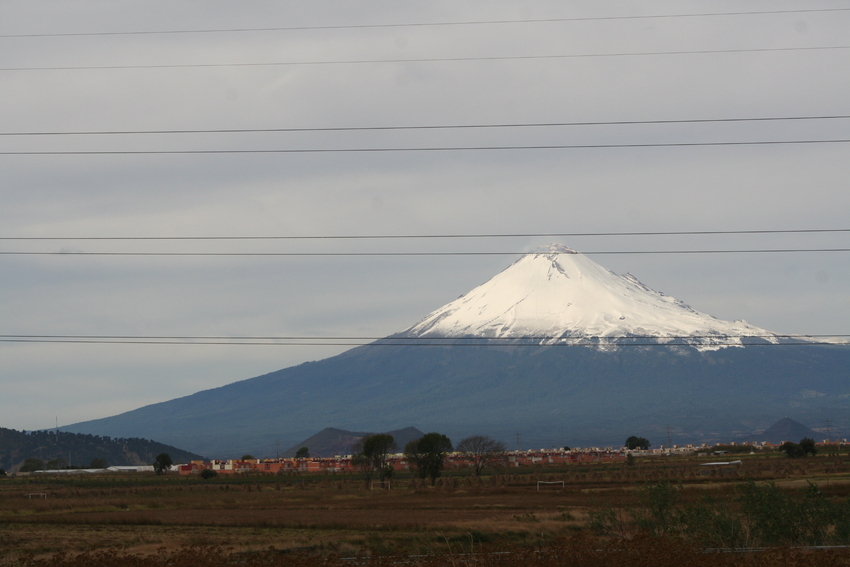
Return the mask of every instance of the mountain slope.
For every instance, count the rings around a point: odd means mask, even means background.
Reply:
[[[672,426],[676,441],[730,440],[773,423],[780,415],[815,424],[830,416],[841,428],[840,417],[848,414],[850,395],[850,349],[819,346],[765,346],[671,355],[667,347],[631,347],[612,352],[575,346],[507,347],[394,346],[377,344],[360,347],[336,357],[301,365],[108,418],[71,425],[64,430],[120,436],[137,435],[154,437],[208,456],[273,455],[276,442],[289,447],[326,426],[359,431],[385,431],[411,423],[421,430],[445,432],[455,441],[472,434],[489,434],[508,441],[521,432],[523,446],[618,445],[631,434],[658,438],[666,426]]]

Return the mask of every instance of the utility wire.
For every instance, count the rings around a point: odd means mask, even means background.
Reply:
[[[107,256],[214,257],[406,257],[429,256],[497,256],[535,254],[573,254],[577,252],[546,251],[542,252],[514,251],[430,252],[102,252],[68,251],[41,252],[33,251],[0,251],[0,256]],[[642,251],[638,250],[600,251],[580,252],[584,255],[616,255],[727,254],[779,253],[850,252],[850,248],[811,248],[807,249],[746,249],[680,250],[654,250]]]
[[[630,341],[628,337],[617,337],[599,341],[583,342],[583,338],[567,338],[564,342],[540,343],[516,341],[511,339],[503,340],[477,338],[478,342],[469,342],[463,341],[450,343],[437,341],[391,342],[367,342],[355,340],[348,340],[341,342],[300,342],[238,341],[225,340],[215,341],[126,340],[86,339],[30,339],[0,338],[0,343],[57,344],[125,344],[148,345],[192,345],[267,346],[357,346],[422,347],[533,347],[537,348],[544,347],[643,346],[675,347],[680,346],[841,346],[845,344],[828,341],[816,341],[798,340],[790,342],[779,342],[775,343],[764,340],[756,342],[718,341],[694,345],[688,342],[659,342],[655,341],[643,342]]]
[[[42,131],[16,132],[0,132],[0,136],[55,136],[78,135],[140,135],[191,134],[276,133],[326,132],[377,131],[443,130],[456,129],[493,129],[551,127],[642,125],[724,123],[819,120],[849,119],[850,115],[823,115],[814,116],[698,119],[623,121],[602,121],[523,123],[481,124],[425,125],[346,127],[264,128],[206,129],[127,130],[75,131],[56,132]]]
[[[234,154],[301,154],[324,153],[374,153],[419,152],[485,151],[539,150],[596,149],[659,148],[682,147],[712,147],[735,146],[835,144],[850,142],[849,138],[810,140],[803,139],[791,140],[775,140],[711,142],[632,143],[596,144],[567,144],[512,146],[448,146],[336,148],[245,149],[199,150],[132,150],[26,151],[1,151],[0,155],[11,156],[31,156],[50,155],[54,156],[111,155],[211,155]]]
[[[639,15],[625,16],[600,16],[534,19],[486,20],[458,22],[428,22],[373,24],[355,24],[343,25],[236,28],[165,30],[148,30],[126,31],[43,33],[17,34],[0,34],[0,38],[82,37],[148,35],[227,33],[331,30],[396,28],[413,27],[432,27],[546,23],[598,21],[686,18],[731,16],[842,12],[850,9],[846,8],[828,8],[824,9],[810,9],[722,12],[710,13]]]
[[[85,335],[75,334],[71,335],[59,334],[42,335],[30,334],[0,334],[0,339],[88,339],[107,340],[111,339],[122,340],[179,340],[185,341],[206,340],[226,340],[233,341],[252,340],[256,341],[265,340],[302,340],[319,341],[342,340],[404,342],[427,341],[443,342],[484,340],[484,337],[376,336],[350,336],[280,335],[254,336],[226,335]],[[674,335],[661,337],[654,335],[630,335],[626,337],[615,337],[603,335],[564,336],[556,335],[522,335],[517,337],[487,339],[491,340],[525,340],[529,341],[567,339],[571,340],[654,339],[661,338],[675,340],[720,338],[717,335]],[[832,338],[850,337],[850,334],[778,334],[771,333],[763,335],[753,334],[725,334],[721,338],[766,338],[789,339]]]
[[[555,60],[591,58],[661,56],[678,55],[724,54],[808,51],[843,50],[850,49],[850,44],[837,46],[816,46],[690,50],[632,52],[540,55],[447,57],[370,59],[352,60],[285,61],[271,62],[153,64],[103,65],[84,65],[28,67],[1,67],[0,71],[10,72],[15,71],[118,70],[162,69],[218,68],[294,66],[347,65],[402,63],[474,62],[479,61]]]
[[[850,232],[850,227],[839,229],[813,229],[701,231],[600,232],[564,233],[510,233],[498,234],[492,233],[470,234],[414,235],[329,235],[303,236],[183,236],[95,237],[6,237],[0,236],[0,240],[18,240],[22,241],[53,240],[215,240],[301,240],[380,239],[452,239],[475,238],[511,238],[556,237],[640,236],[699,235],[727,235],[772,234],[831,233],[843,233]]]

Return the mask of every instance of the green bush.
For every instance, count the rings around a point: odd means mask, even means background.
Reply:
[[[677,486],[665,480],[655,484],[647,484],[639,491],[639,500],[643,508],[635,513],[635,517],[638,527],[655,535],[667,534],[679,531],[680,520],[675,507],[678,503],[681,486]]]
[[[815,484],[809,482],[802,495],[795,497],[790,493],[779,490],[773,482],[759,485],[751,481],[739,486],[739,501],[741,508],[741,514],[746,520],[751,539],[762,545],[822,545],[826,543],[828,534],[841,516],[840,510],[847,507],[829,501]]]
[[[705,547],[717,548],[738,547],[745,544],[745,532],[740,516],[732,511],[727,502],[719,502],[710,496],[705,496],[701,502],[684,508],[678,516],[681,532],[695,542]]]
[[[832,500],[826,497],[817,485],[811,483],[802,491],[781,490],[773,482],[761,484],[750,481],[739,484],[732,498],[722,502],[707,496],[697,503],[684,505],[680,504],[681,487],[666,481],[643,486],[638,493],[639,507],[625,510],[603,507],[590,512],[589,527],[597,534],[624,538],[634,526],[640,531],[653,536],[678,536],[705,547],[798,546],[841,545],[850,544],[850,500]]]

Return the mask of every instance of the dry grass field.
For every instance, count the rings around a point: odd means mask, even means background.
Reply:
[[[361,480],[351,476],[222,476],[207,480],[194,477],[132,475],[93,477],[32,476],[0,479],[0,565],[4,567],[64,567],[90,565],[173,564],[190,558],[197,567],[226,563],[278,565],[382,564],[391,560],[424,565],[617,565],[626,562],[637,565],[719,565],[850,565],[850,549],[810,550],[808,544],[850,544],[850,456],[837,456],[790,459],[777,455],[743,455],[740,467],[702,467],[708,458],[643,459],[634,464],[571,465],[559,468],[513,469],[477,479],[466,476],[446,476],[434,488],[414,478],[395,478],[391,490],[366,490]],[[706,553],[705,548],[746,546],[771,547],[763,552]],[[800,518],[794,526],[774,525],[767,520],[785,517]],[[537,481],[562,481],[565,485],[545,485],[538,490]]]

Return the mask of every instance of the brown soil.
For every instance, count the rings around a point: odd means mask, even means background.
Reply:
[[[67,478],[0,478],[0,565],[14,565],[28,557],[47,557],[58,552],[77,554],[94,550],[111,550],[126,554],[161,554],[192,546],[219,546],[238,552],[274,549],[318,555],[470,553],[482,550],[535,549],[587,529],[589,512],[601,506],[626,507],[636,505],[636,489],[645,483],[665,479],[681,484],[683,500],[697,500],[709,491],[723,498],[745,477],[774,481],[794,489],[812,478],[828,495],[845,498],[850,494],[850,461],[845,457],[823,457],[795,460],[750,455],[741,467],[701,474],[698,459],[644,461],[633,467],[620,464],[585,465],[498,475],[476,481],[463,477],[450,477],[430,488],[410,479],[397,480],[392,490],[365,490],[357,478],[280,477],[218,478],[206,482],[198,478],[142,476]],[[566,486],[547,486],[537,490],[537,480],[564,480]],[[44,493],[46,498],[26,496]]]

